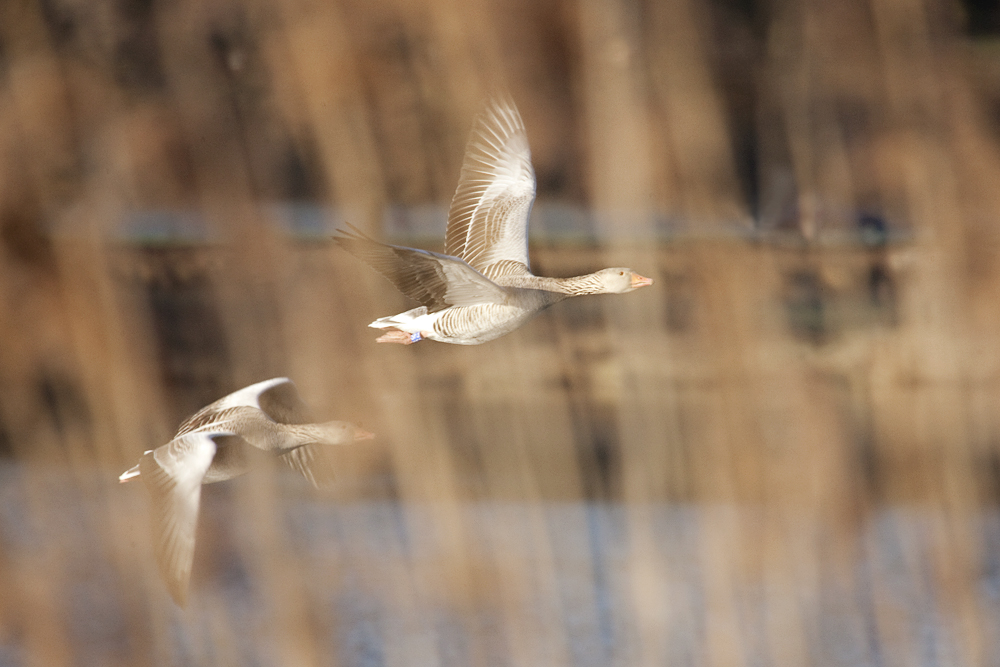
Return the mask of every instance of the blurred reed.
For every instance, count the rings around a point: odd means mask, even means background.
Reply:
[[[952,3],[875,0],[830,3],[577,0],[572,2],[219,0],[212,2],[25,1],[0,4],[0,598],[0,664],[607,665],[993,664],[1000,646],[1000,411],[997,144],[998,55],[990,43],[963,38],[962,14]],[[410,306],[385,281],[327,241],[336,224],[351,222],[380,237],[439,250],[468,128],[486,96],[510,91],[527,124],[539,185],[532,248],[535,271],[557,276],[628,264],[657,284],[630,296],[565,301],[512,335],[483,346],[376,346],[365,323]],[[115,480],[144,451],[167,441],[180,419],[235,388],[277,375],[290,375],[319,416],[362,423],[379,440],[339,451],[341,483],[316,493],[284,470],[264,470],[204,490],[191,602],[175,608],[155,570],[144,491]]]

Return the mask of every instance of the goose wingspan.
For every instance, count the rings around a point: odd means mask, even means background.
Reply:
[[[488,278],[495,279],[500,276],[529,273],[527,234],[528,219],[535,194],[535,179],[526,132],[519,113],[512,100],[502,98],[493,100],[474,125],[468,144],[458,186],[450,208],[444,253],[461,258]]]
[[[159,448],[146,453],[140,460],[141,477],[147,486],[152,500],[154,537],[157,562],[173,598],[181,607],[185,604],[193,559],[200,495],[201,484],[216,452],[216,446],[212,437],[228,433],[203,432],[182,436]]]
[[[452,306],[465,306],[503,302],[507,296],[505,291],[461,259],[422,250],[380,243],[368,237],[352,226],[350,232],[338,230],[339,234],[334,240],[343,248],[365,262],[392,282],[400,291],[428,308],[429,312],[436,312]]]

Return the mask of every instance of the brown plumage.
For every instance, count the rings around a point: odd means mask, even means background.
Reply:
[[[327,445],[345,444],[374,436],[346,422],[312,423],[293,383],[286,378],[274,378],[244,388],[210,404],[183,422],[171,442],[143,454],[138,464],[121,475],[121,483],[140,476],[150,493],[152,504],[154,541],[158,564],[172,596],[179,605],[185,605],[193,558],[201,485],[233,478],[248,471],[256,458],[272,454],[302,474],[314,485],[331,480],[333,472],[322,456],[322,448]]]
[[[547,306],[568,297],[588,294],[628,292],[653,282],[626,268],[613,268],[578,277],[562,279],[534,276],[529,270],[527,222],[535,193],[535,180],[526,133],[518,111],[510,99],[494,99],[475,124],[467,148],[459,182],[449,213],[444,254],[379,243],[352,227],[347,231],[340,230],[335,242],[390,280],[399,290],[422,305],[399,315],[379,319],[368,326],[390,330],[377,341],[410,344],[425,338],[455,344],[481,344],[513,331]]]

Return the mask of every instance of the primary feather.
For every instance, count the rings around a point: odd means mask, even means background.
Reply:
[[[449,212],[444,254],[460,258],[489,278],[494,279],[502,275],[529,271],[527,236],[528,219],[535,194],[535,179],[526,132],[518,110],[509,98],[494,99],[477,119],[468,142],[458,185]]]

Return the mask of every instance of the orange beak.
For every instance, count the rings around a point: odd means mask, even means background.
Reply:
[[[631,286],[633,289],[638,288],[644,286],[648,286],[653,284],[653,280],[649,278],[644,277],[638,274],[633,274],[631,280]]]
[[[367,440],[374,439],[376,436],[372,433],[364,430],[360,428],[355,428],[355,440]]]

